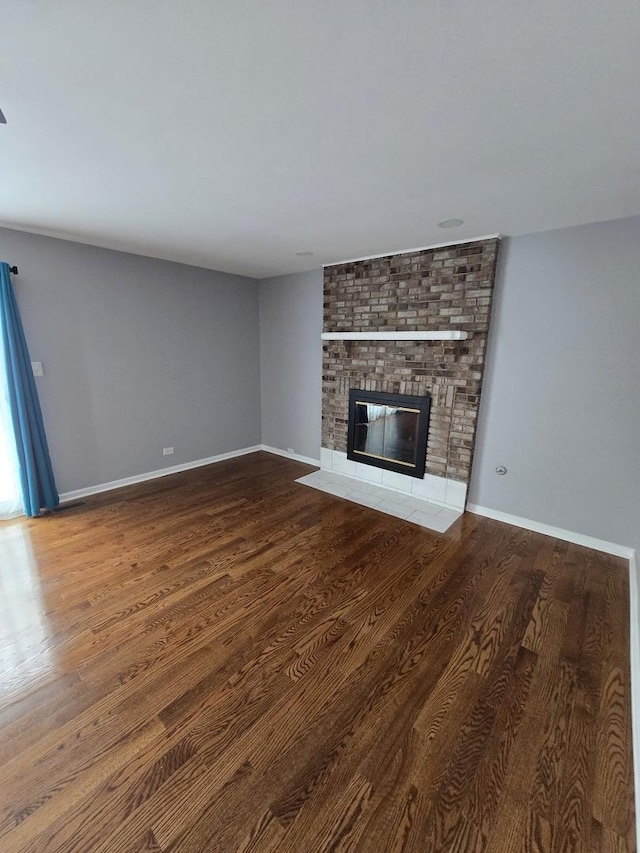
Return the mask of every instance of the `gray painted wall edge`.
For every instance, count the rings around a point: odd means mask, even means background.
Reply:
[[[262,417],[262,444],[285,450],[292,450],[297,454],[317,459],[320,455],[321,433],[322,349],[323,274],[320,270],[260,280],[260,334]]]

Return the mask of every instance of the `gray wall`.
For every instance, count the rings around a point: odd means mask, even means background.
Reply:
[[[37,380],[58,488],[63,492],[140,474],[260,443],[258,284],[255,280],[0,228],[0,258],[19,266],[19,276],[14,280],[32,359],[44,362],[45,376]],[[162,457],[162,447],[175,446],[174,456]]]
[[[320,337],[322,330],[323,286],[323,270],[266,279],[260,282],[260,314],[262,429],[262,440],[264,444],[285,450],[291,448],[298,454],[319,460],[321,437],[321,393],[322,347]]]
[[[474,503],[627,546],[640,548],[640,253],[640,217],[522,236],[504,241],[497,281],[470,496]],[[508,468],[507,476],[497,476],[495,466],[503,464]]]

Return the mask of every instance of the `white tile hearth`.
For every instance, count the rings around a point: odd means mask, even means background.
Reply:
[[[361,481],[348,476],[331,471],[320,470],[299,478],[297,482],[410,522],[437,532],[443,533],[462,515],[462,511],[444,508],[440,505],[395,491],[375,484]]]
[[[466,502],[467,485],[464,483],[426,474],[423,479],[385,470],[380,468],[347,459],[346,453],[321,447],[320,458],[322,473],[337,473],[398,492],[404,495],[413,496],[423,501],[428,501],[453,510],[463,510]]]

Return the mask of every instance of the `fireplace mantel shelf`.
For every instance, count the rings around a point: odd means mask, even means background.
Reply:
[[[322,340],[331,340],[362,341],[369,340],[392,341],[412,341],[421,340],[425,341],[444,340],[466,340],[469,332],[457,330],[443,330],[441,331],[378,331],[356,332],[323,332],[321,336]]]

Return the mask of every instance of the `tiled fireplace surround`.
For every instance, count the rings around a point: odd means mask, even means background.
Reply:
[[[324,276],[324,332],[422,331],[437,332],[456,330],[468,332],[467,340],[417,341],[325,341],[323,348],[323,380],[321,469],[388,489],[418,499],[459,511],[464,508],[471,467],[492,301],[498,245],[497,237],[325,267]],[[415,395],[431,394],[432,402],[424,480],[346,460],[349,388]]]

